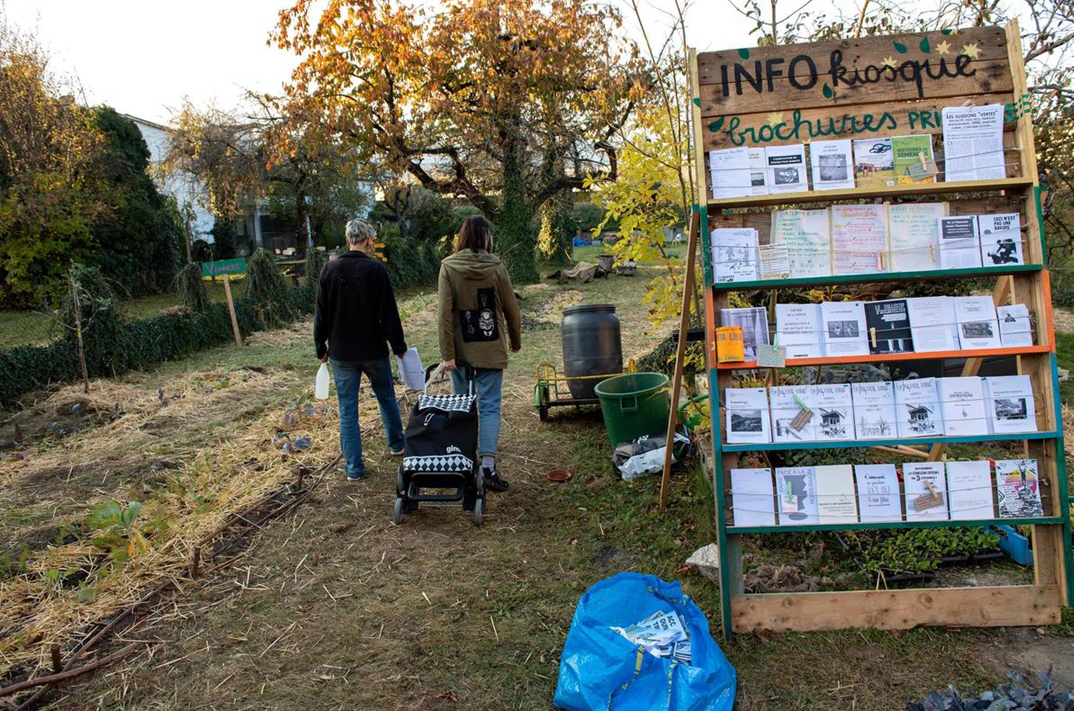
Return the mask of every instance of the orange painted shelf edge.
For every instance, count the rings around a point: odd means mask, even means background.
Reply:
[[[945,351],[914,352],[904,353],[794,359],[787,359],[785,367],[795,367],[819,365],[868,363],[896,361],[979,358],[997,356],[1012,356],[1051,353],[1051,345],[1037,345],[1028,347]],[[744,370],[759,368],[755,361],[742,362],[720,363],[716,366],[720,370]]]

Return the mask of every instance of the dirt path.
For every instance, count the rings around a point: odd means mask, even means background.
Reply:
[[[691,550],[712,540],[712,491],[697,468],[674,478],[670,513],[655,512],[655,479],[624,483],[610,477],[605,437],[598,412],[553,411],[553,422],[541,425],[531,404],[534,372],[539,361],[559,362],[558,310],[572,302],[615,302],[619,309],[627,355],[641,355],[656,342],[646,331],[643,275],[570,288],[538,284],[525,290],[525,349],[506,374],[501,463],[512,490],[493,498],[482,529],[458,510],[421,510],[399,526],[391,525],[394,469],[378,430],[366,440],[373,477],[354,485],[337,476],[295,514],[263,531],[248,554],[222,575],[203,581],[124,638],[161,641],[147,652],[75,688],[53,704],[62,708],[312,708],[547,709],[551,704],[560,652],[579,595],[591,584],[620,570],[637,570],[680,580],[715,624],[720,595],[711,583],[681,567]],[[969,631],[917,630],[895,635],[873,631],[739,638],[725,649],[740,675],[740,708],[896,708],[952,681],[967,690],[997,683],[1009,665],[1033,667],[1068,650],[1070,629],[1043,631]],[[407,337],[427,358],[435,352],[428,303],[416,298]],[[309,357],[296,353],[293,357],[265,355],[271,373],[288,373]],[[566,486],[547,482],[545,471],[566,466],[576,474]],[[362,406],[363,424],[375,423],[375,404],[367,399]],[[328,432],[323,452],[337,447]]]

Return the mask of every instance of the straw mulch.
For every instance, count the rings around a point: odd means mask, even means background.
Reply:
[[[24,461],[0,463],[0,488],[21,498],[20,507],[40,513],[62,509],[73,513],[68,524],[76,540],[33,552],[20,573],[0,582],[0,681],[48,673],[50,644],[57,643],[68,651],[96,625],[170,579],[183,591],[194,547],[235,512],[242,512],[293,478],[298,464],[313,468],[331,460],[339,451],[334,402],[317,403],[317,411],[302,407],[296,421],[293,407],[279,408],[280,395],[304,390],[296,378],[245,371],[193,373],[164,384],[164,398],[143,387],[110,381],[95,381],[88,396],[77,387],[61,389],[44,407],[63,407],[70,402],[82,402],[87,409],[114,410],[118,401],[123,416],[92,430],[71,435],[59,447],[32,454]],[[147,537],[146,547],[133,546],[129,562],[115,563],[107,549],[93,545],[98,532],[89,532],[83,521],[95,504],[113,499],[124,505],[135,498],[144,505],[135,527]],[[98,467],[105,481],[113,480],[112,488],[65,487],[62,478],[46,488],[41,481],[58,470],[78,471]],[[150,481],[132,481],[127,475],[155,456],[163,439],[175,445],[167,457],[177,461]],[[277,434],[286,429],[289,436],[310,436],[313,446],[298,454],[283,454]],[[206,445],[190,435],[208,427],[212,420],[225,438]],[[365,399],[363,411],[376,408],[373,399]]]

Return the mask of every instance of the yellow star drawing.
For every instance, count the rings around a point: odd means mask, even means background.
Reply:
[[[881,66],[884,67],[896,68],[897,64],[895,59],[892,57],[887,57],[882,61]]]
[[[774,126],[783,122],[783,112],[773,112],[768,114],[766,120],[768,124]]]
[[[978,43],[971,43],[963,46],[961,53],[966,55],[974,59],[980,59],[980,51]]]
[[[937,54],[944,55],[950,55],[950,44],[946,40],[937,44],[935,47]]]

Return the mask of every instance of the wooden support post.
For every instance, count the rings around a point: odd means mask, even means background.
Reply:
[[[700,217],[699,212],[695,211],[691,213],[685,273],[681,304],[680,324],[670,398],[670,411],[667,429],[666,448],[660,492],[659,506],[662,511],[666,508],[673,456],[675,430],[678,422],[678,407],[684,367],[684,359],[690,322],[690,306],[694,290],[694,277]]]
[[[226,273],[223,277],[223,284],[235,341],[237,347],[242,347],[242,341],[235,310],[234,303],[230,287],[230,277]]]
[[[74,313],[77,350],[82,377],[84,394],[89,392],[88,371],[85,355],[81,314],[81,304],[79,288],[74,278],[74,267],[73,264],[69,271],[69,281],[72,297],[72,309]]]

